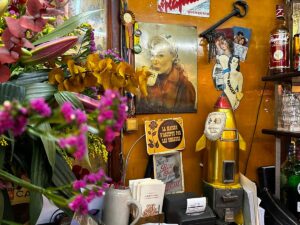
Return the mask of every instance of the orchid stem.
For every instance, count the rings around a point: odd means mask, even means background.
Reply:
[[[44,195],[50,199],[55,203],[60,206],[66,207],[68,202],[68,200],[62,197],[51,192],[51,191],[35,185],[31,183],[17,177],[1,169],[0,170],[0,178],[11,182],[15,184],[23,187],[31,191],[34,191],[40,193]]]

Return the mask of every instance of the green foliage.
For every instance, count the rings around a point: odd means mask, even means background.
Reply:
[[[13,100],[17,100],[21,102],[25,99],[25,87],[24,87],[17,85],[9,83],[1,83],[0,86],[0,104],[7,100],[11,101]]]
[[[4,200],[3,191],[0,191],[0,223],[2,221],[4,212],[4,207],[5,205]]]
[[[58,186],[63,186],[68,185],[73,182],[76,178],[70,168],[70,167],[62,157],[57,152],[56,155],[56,161],[53,173],[52,180],[55,186],[60,187]],[[62,193],[68,197],[71,197],[72,195],[73,194],[69,191],[63,190]]]
[[[58,92],[54,94],[54,96],[57,102],[61,105],[65,102],[70,102],[75,108],[84,109],[84,108],[80,100],[72,93],[67,91],[62,91],[64,92]]]
[[[30,175],[30,179],[32,184],[37,185],[41,187],[45,187],[48,185],[49,181],[49,174],[51,174],[51,172],[46,168],[49,168],[49,165],[45,159],[46,158],[43,147],[39,140],[35,140],[33,144],[32,153],[31,170]],[[39,216],[42,209],[43,204],[42,195],[41,193],[33,191],[30,191],[30,224],[36,224],[36,222]]]
[[[10,83],[17,85],[25,86],[26,85],[30,85],[30,84],[43,82],[48,80],[48,76],[49,70],[37,70],[39,71],[26,72],[22,73],[19,75],[14,76],[16,79],[11,80]]]
[[[29,101],[29,100],[37,98],[41,98],[50,99],[57,90],[54,86],[47,83],[33,83],[31,84],[26,86],[26,92],[25,99]]]
[[[43,143],[46,155],[47,155],[48,161],[52,168],[53,171],[54,169],[55,164],[56,150],[55,141],[45,137],[41,137],[42,143]],[[38,126],[39,129],[47,133],[50,133],[51,129],[51,127],[49,123],[44,123]]]
[[[59,26],[56,27],[54,31],[44,36],[33,43],[35,45],[37,45],[48,41],[53,40],[56,38],[62,37],[70,33],[75,29],[81,24],[85,22],[86,22],[87,18],[94,15],[95,13],[99,13],[101,11],[99,10],[93,10],[95,11],[90,11],[81,13],[73,17],[72,17]]]

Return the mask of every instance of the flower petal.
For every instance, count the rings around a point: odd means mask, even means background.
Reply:
[[[13,63],[17,61],[18,60],[14,58],[8,50],[8,49],[4,47],[0,47],[0,61],[2,64],[7,63]]]
[[[49,72],[48,77],[49,83],[54,85],[60,83],[62,83],[63,79],[62,82],[61,79],[56,79],[62,75],[63,78],[64,74],[63,71],[59,68],[55,68],[53,69]],[[61,82],[59,82],[60,80]]]
[[[8,67],[4,65],[0,65],[0,83],[3,83],[8,81],[10,77],[10,71]]]
[[[86,87],[91,87],[95,86],[96,82],[97,84],[97,79],[94,75],[90,74],[86,74],[84,77],[84,81],[83,79],[84,85]]]
[[[45,25],[47,21],[48,20],[42,19],[44,18],[39,18],[35,19],[34,17],[30,16],[22,16],[20,19],[20,24],[23,28],[28,29],[29,29],[35,32],[39,32],[43,30],[43,28]]]
[[[25,31],[20,25],[20,21],[21,20],[10,17],[5,17],[6,22],[9,30],[12,35],[16,37],[21,38],[25,37]]]
[[[27,11],[30,15],[35,17],[40,16],[40,12],[43,8],[43,7],[42,3],[38,0],[27,0],[27,5],[26,3]]]
[[[95,54],[89,54],[87,58],[87,68],[91,71],[98,71],[99,69],[98,64],[100,60],[99,54],[93,53]]]
[[[39,45],[32,50],[31,49],[32,56],[30,57],[25,57],[21,59],[22,62],[26,64],[27,63],[38,63],[53,59],[61,55],[71,48],[71,47],[77,43],[78,37],[74,36],[67,36],[69,37],[64,37],[44,43],[44,44]]]

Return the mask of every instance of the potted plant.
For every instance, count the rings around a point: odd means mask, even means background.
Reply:
[[[103,149],[112,150],[112,142],[119,133],[126,118],[126,100],[120,93],[125,90],[134,93],[146,94],[146,84],[149,74],[145,68],[136,71],[113,51],[109,50],[101,54],[96,51],[93,38],[93,29],[88,25],[81,25],[84,19],[96,12],[88,12],[75,16],[55,28],[53,21],[55,16],[63,14],[53,6],[39,0],[15,1],[1,1],[0,10],[0,136],[0,221],[5,224],[9,220],[14,220],[10,212],[10,202],[8,198],[8,190],[12,187],[26,187],[30,192],[30,224],[35,224],[42,207],[42,194],[49,199],[68,214],[75,212],[85,215],[88,211],[88,204],[96,197],[102,196],[105,191],[109,179],[102,168],[91,169],[88,174],[76,178],[69,165],[70,161],[84,162],[89,168],[89,148],[92,144],[92,140],[99,140]],[[78,42],[81,47],[71,56],[68,51]],[[82,35],[80,42],[76,35],[70,36],[71,32]]]

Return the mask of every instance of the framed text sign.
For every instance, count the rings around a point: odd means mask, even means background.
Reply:
[[[164,119],[148,121],[145,121],[145,129],[147,149],[148,154],[151,155],[156,153],[169,152],[175,150],[183,150],[185,147],[185,140],[184,135],[183,122],[182,118],[173,118],[171,119]]]

